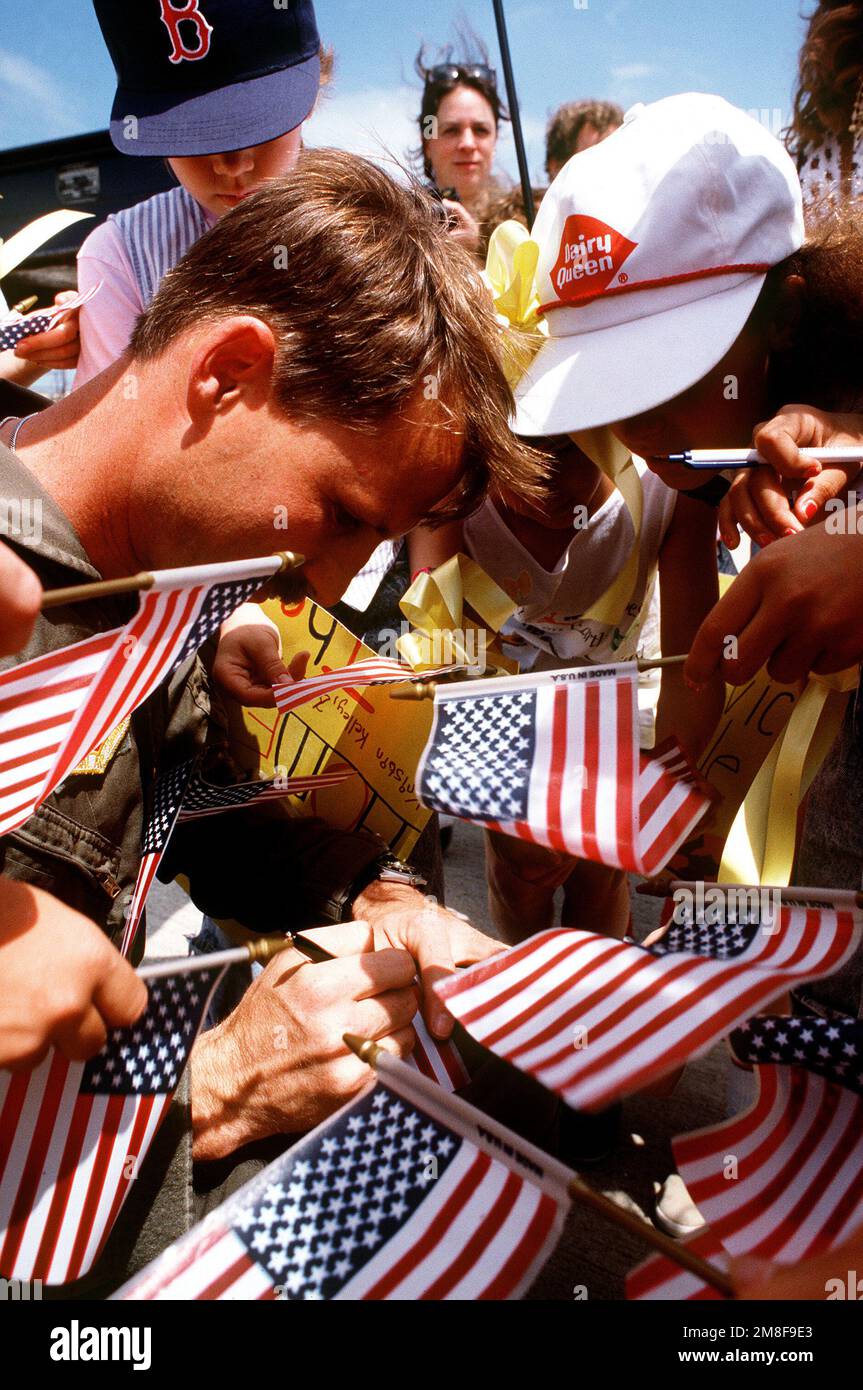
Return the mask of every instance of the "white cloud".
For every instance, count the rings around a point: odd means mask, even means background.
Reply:
[[[611,77],[617,81],[628,81],[640,79],[653,75],[657,70],[655,65],[635,62],[629,64],[619,65],[611,69]]]
[[[409,152],[419,144],[419,134],[416,122],[418,103],[417,91],[409,87],[372,86],[349,93],[324,95],[318,108],[304,127],[304,142],[312,147],[328,145],[370,158],[386,167],[398,176],[398,165],[408,166]]]
[[[80,118],[78,103],[71,92],[45,68],[27,58],[0,48],[0,112],[3,116],[3,124],[11,123],[12,113],[19,115],[18,106],[25,105],[32,119],[39,121],[47,132],[56,133],[58,127],[65,131],[76,129]]]

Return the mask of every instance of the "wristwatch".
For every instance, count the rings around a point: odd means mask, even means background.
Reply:
[[[368,865],[366,869],[356,878],[342,900],[339,921],[343,922],[352,920],[354,903],[361,892],[373,882],[379,881],[396,883],[419,889],[427,887],[427,879],[413,867],[401,861],[390,852],[386,851]]]

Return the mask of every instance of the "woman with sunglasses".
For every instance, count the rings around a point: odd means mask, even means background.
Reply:
[[[484,256],[486,235],[483,226],[491,195],[496,189],[492,168],[500,122],[509,118],[497,92],[495,71],[488,65],[486,53],[482,62],[448,61],[426,67],[422,48],[416,59],[416,70],[424,83],[419,124],[422,146],[421,151],[424,171],[448,216],[453,237],[472,253]]]

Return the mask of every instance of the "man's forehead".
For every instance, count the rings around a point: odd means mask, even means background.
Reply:
[[[392,530],[394,517],[403,513],[428,510],[455,487],[461,474],[464,451],[464,431],[460,422],[438,411],[434,413],[410,411],[410,416],[399,421],[397,426],[376,439],[369,437],[358,472],[364,490],[370,498],[374,496],[383,503],[382,515]]]

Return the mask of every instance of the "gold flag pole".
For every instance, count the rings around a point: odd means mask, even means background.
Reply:
[[[612,1223],[638,1238],[727,1297],[734,1296],[733,1285],[724,1272],[689,1249],[585,1184],[576,1174],[549,1156],[541,1153],[525,1141],[518,1139],[519,1144],[537,1154],[553,1178],[559,1178],[571,1198],[592,1209]],[[488,1133],[503,1128],[459,1097],[443,1092],[431,1083],[407,1067],[375,1042],[350,1034],[344,1034],[344,1041],[353,1052],[377,1072],[407,1099],[413,1099],[423,1110],[429,1110],[429,1100],[442,1118],[448,1110],[452,1115],[452,1125],[459,1132],[466,1133],[465,1120],[471,1126],[478,1125]]]
[[[42,610],[84,601],[131,592],[144,591],[151,589],[157,578],[152,572],[140,572],[136,575],[49,590],[43,596],[41,604]],[[272,582],[279,573],[298,568],[304,563],[305,557],[297,552],[280,552],[282,564],[274,574],[261,576],[261,587]]]
[[[424,680],[420,678],[410,683],[405,689],[390,692],[390,698],[398,700],[411,701],[423,700],[433,698],[436,686],[443,683],[439,680]],[[639,672],[656,668],[666,668],[681,665],[687,660],[688,652],[664,657],[638,659],[634,664]],[[578,669],[588,670],[588,667]]]
[[[300,934],[266,937],[221,951],[185,957],[169,958],[142,964],[136,971],[140,978],[147,980],[222,968],[233,964],[266,963],[277,955],[292,947],[296,949],[312,962],[334,959],[333,955],[311,939]]]

